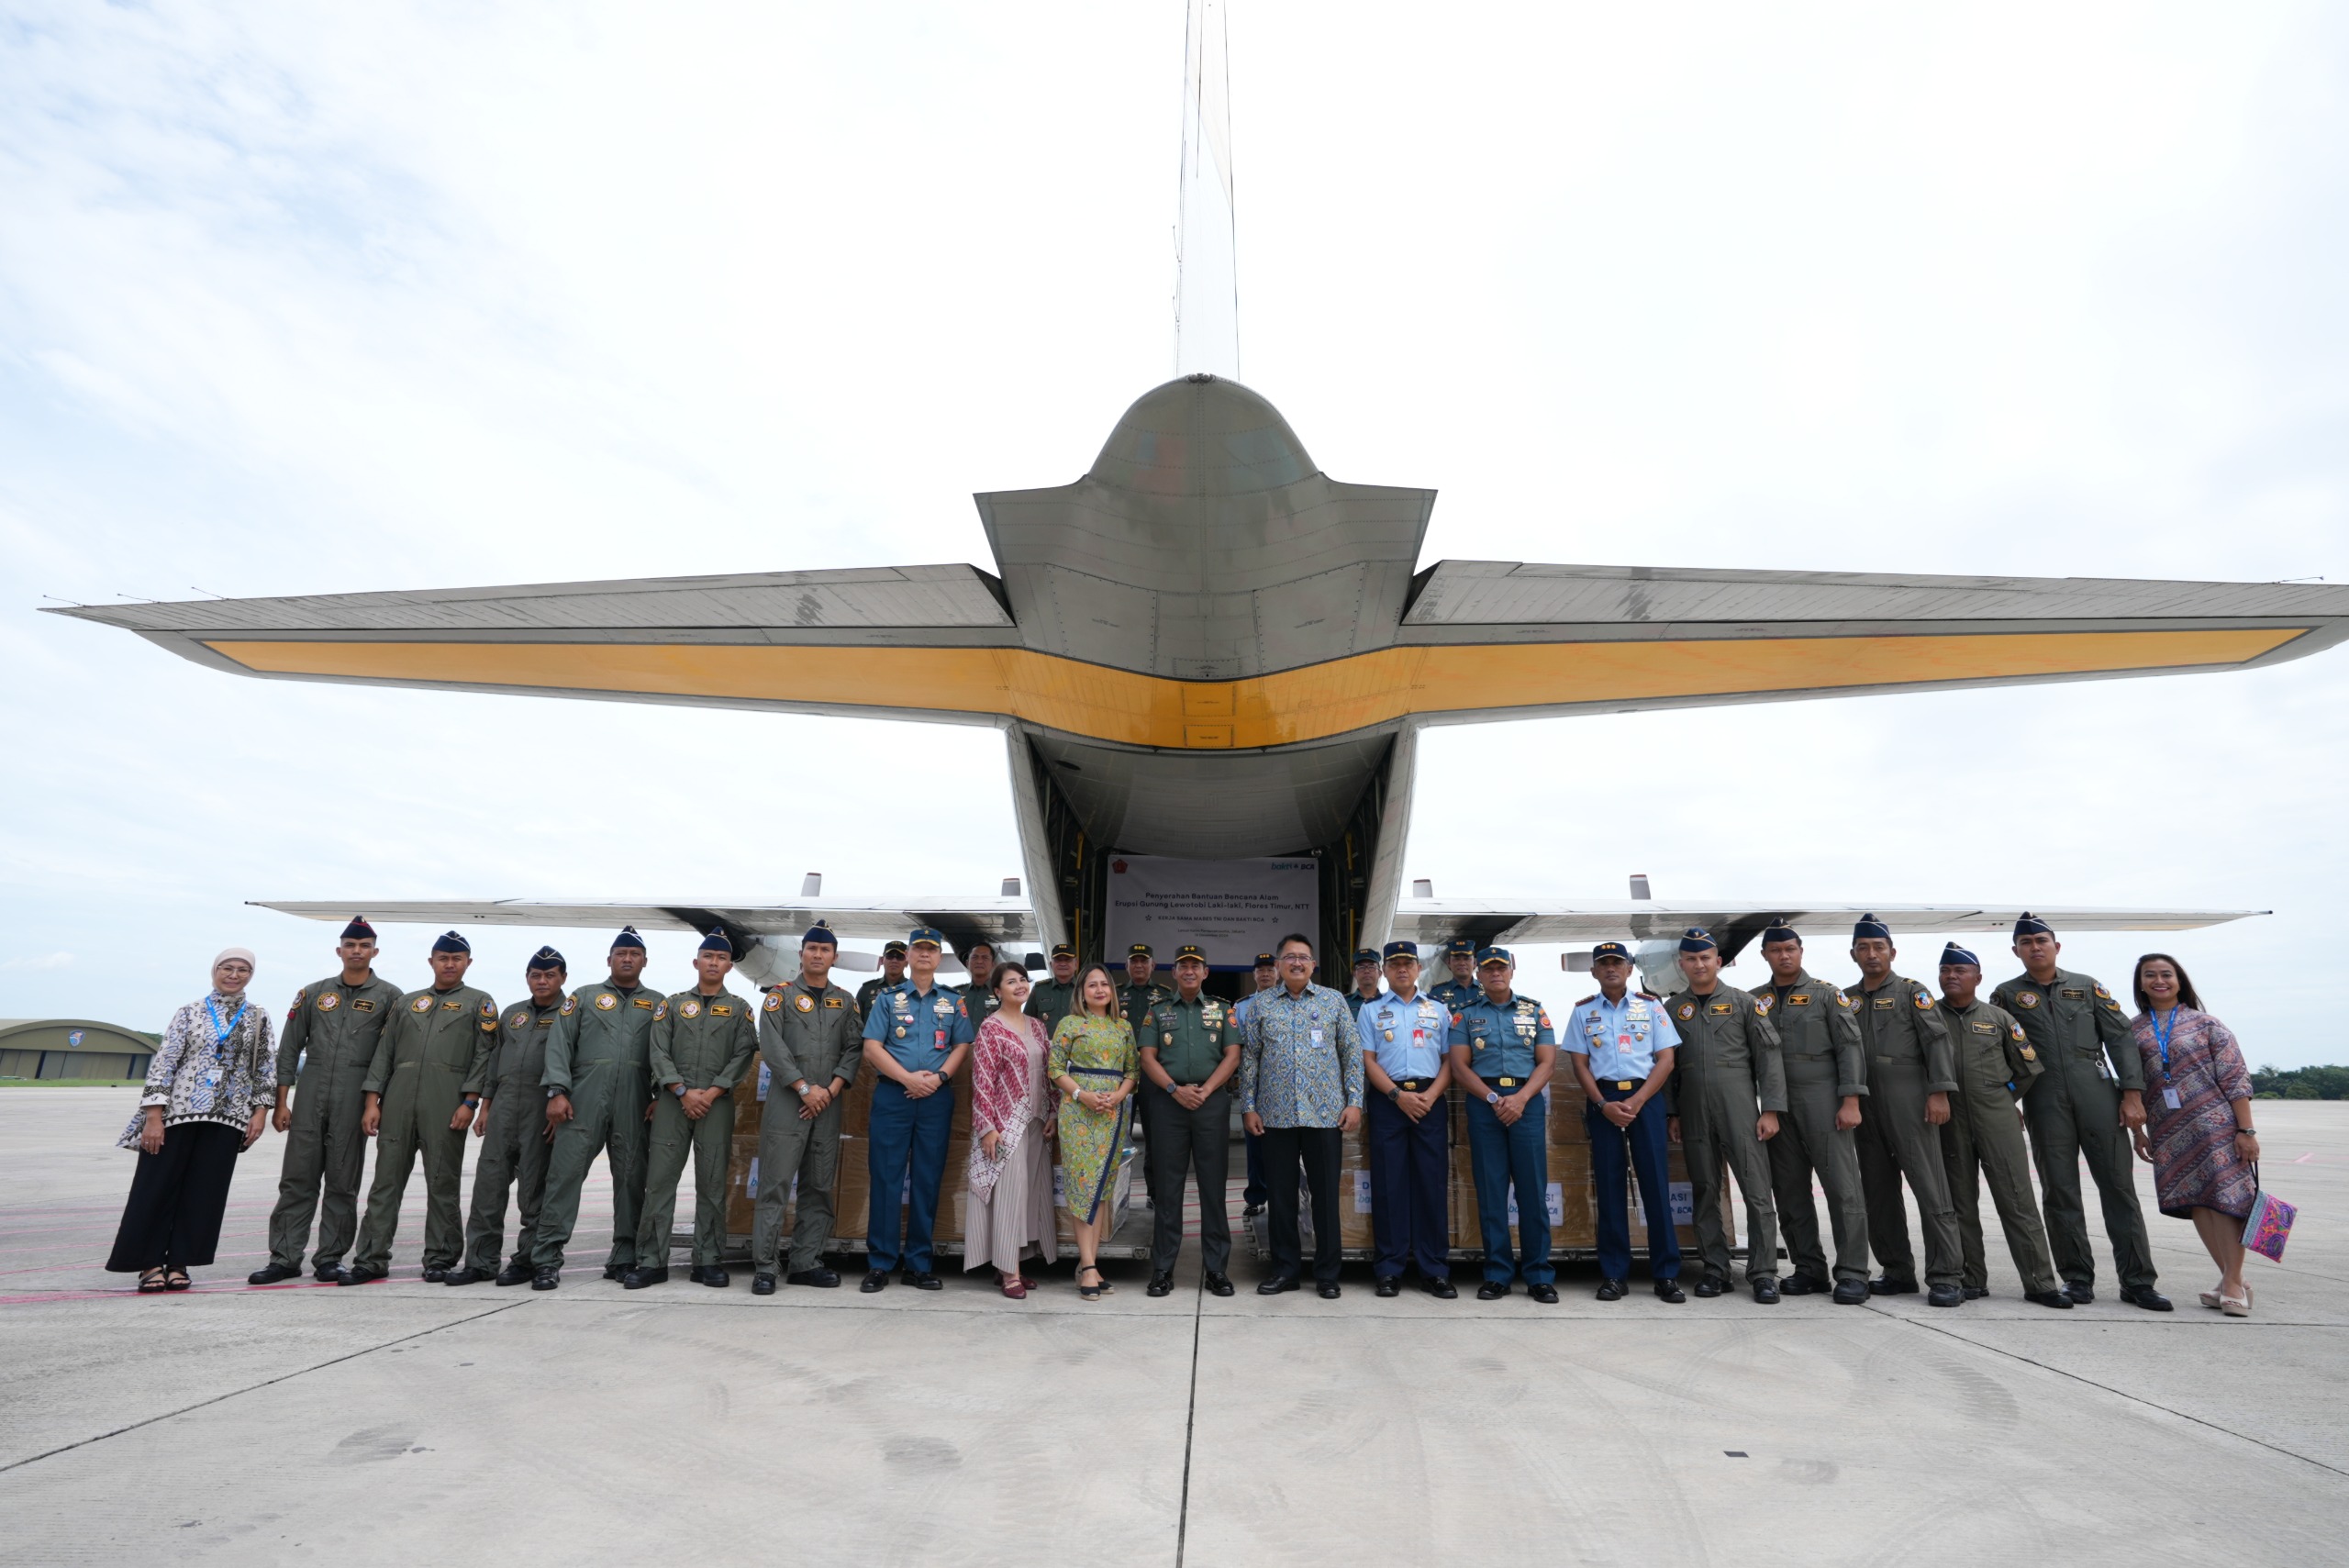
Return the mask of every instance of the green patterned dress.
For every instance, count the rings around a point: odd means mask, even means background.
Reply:
[[[1060,1105],[1058,1129],[1065,1206],[1084,1224],[1094,1220],[1114,1180],[1132,1103],[1130,1090],[1111,1114],[1088,1111],[1073,1097],[1064,1097]],[[1124,1019],[1070,1014],[1055,1026],[1047,1063],[1047,1081],[1056,1082],[1064,1074],[1088,1094],[1114,1090],[1122,1083],[1131,1085],[1138,1073],[1138,1053],[1132,1029]]]

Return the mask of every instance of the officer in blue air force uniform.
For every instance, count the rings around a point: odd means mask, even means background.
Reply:
[[[1476,1000],[1482,992],[1473,967],[1477,944],[1468,938],[1454,938],[1444,943],[1439,953],[1446,966],[1447,978],[1430,988],[1428,994],[1453,1012],[1457,1012]]]
[[[1569,1056],[1588,1101],[1584,1112],[1590,1140],[1596,1205],[1595,1228],[1602,1277],[1597,1295],[1600,1300],[1620,1300],[1628,1292],[1630,1252],[1627,1175],[1634,1172],[1650,1222],[1650,1265],[1655,1295],[1670,1304],[1686,1301],[1677,1281],[1682,1259],[1671,1213],[1666,1155],[1669,1130],[1664,1092],[1674,1070],[1679,1039],[1660,1001],[1630,989],[1632,959],[1626,944],[1609,940],[1592,950],[1592,973],[1602,991],[1577,1003],[1569,1018],[1563,1050]]]
[[[968,1054],[975,1032],[963,998],[934,979],[945,939],[937,929],[924,927],[908,935],[908,978],[877,995],[865,1022],[863,1057],[878,1074],[870,1110],[870,1211],[867,1236],[868,1271],[860,1289],[868,1295],[884,1289],[902,1256],[909,1284],[925,1291],[943,1288],[933,1266],[933,1230],[953,1116],[952,1079]],[[910,1172],[910,1190],[901,1217],[900,1195],[907,1188]]]
[[[1452,1014],[1449,1039],[1453,1073],[1465,1089],[1472,1165],[1485,1257],[1477,1299],[1489,1302],[1508,1296],[1514,1274],[1521,1272],[1536,1302],[1556,1303],[1547,1200],[1546,1088],[1554,1067],[1555,1045],[1550,1019],[1536,1000],[1512,993],[1513,957],[1506,949],[1486,948],[1475,955],[1482,994]],[[1522,1266],[1511,1258],[1508,1207],[1512,1187],[1516,1197]]]
[[[1424,1290],[1443,1300],[1457,1295],[1449,1279],[1448,1163],[1449,1009],[1416,990],[1420,967],[1414,943],[1396,940],[1384,949],[1384,967],[1390,987],[1355,1012],[1367,1083],[1366,1126],[1377,1295],[1398,1296],[1406,1263],[1417,1262]]]

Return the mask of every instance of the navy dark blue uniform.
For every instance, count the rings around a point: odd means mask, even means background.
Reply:
[[[878,1076],[870,1110],[870,1209],[866,1240],[869,1273],[885,1274],[902,1261],[908,1273],[918,1277],[933,1273],[933,1233],[953,1114],[952,1068],[975,1034],[963,997],[932,980],[926,989],[911,977],[877,994],[865,1022],[864,1036],[907,1074],[936,1073],[946,1081],[927,1095],[909,1095],[904,1084],[885,1071]],[[913,944],[936,941],[935,933],[916,931]]]
[[[1467,1091],[1468,1130],[1484,1255],[1482,1299],[1496,1298],[1520,1273],[1537,1294],[1554,1300],[1552,1236],[1547,1200],[1546,1087],[1554,1064],[1555,1044],[1550,1019],[1536,1000],[1509,992],[1497,1001],[1480,990],[1478,996],[1453,1013],[1449,1031],[1453,1067]],[[1488,949],[1477,954],[1479,970],[1511,962],[1503,950]],[[1512,1254],[1508,1205],[1515,1193],[1519,1252]],[[1514,1121],[1504,1120],[1499,1108],[1506,1102],[1519,1111]]]

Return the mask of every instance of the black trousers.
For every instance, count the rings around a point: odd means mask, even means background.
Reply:
[[[1152,1265],[1155,1273],[1172,1273],[1178,1257],[1183,1234],[1185,1192],[1187,1180],[1196,1172],[1199,1196],[1202,1263],[1208,1273],[1227,1273],[1230,1244],[1227,1200],[1230,1093],[1228,1086],[1213,1093],[1195,1110],[1186,1110],[1166,1092],[1145,1081],[1141,1090],[1154,1205]]]
[[[139,1152],[128,1199],[106,1268],[108,1272],[135,1273],[156,1267],[184,1269],[213,1263],[234,1167],[243,1143],[243,1130],[211,1122],[184,1122],[165,1129],[162,1147],[155,1153]]]
[[[1300,1172],[1310,1190],[1316,1240],[1313,1273],[1318,1281],[1335,1282],[1341,1269],[1340,1184],[1342,1139],[1338,1128],[1266,1128],[1259,1140],[1267,1188],[1268,1230],[1275,1275],[1286,1278],[1301,1278],[1302,1247],[1299,1225]]]

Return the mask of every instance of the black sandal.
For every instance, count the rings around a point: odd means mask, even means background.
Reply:
[[[190,1288],[193,1280],[184,1270],[174,1269],[168,1272],[165,1276],[164,1288],[169,1291],[175,1292],[184,1291]]]
[[[1079,1279],[1078,1289],[1081,1299],[1088,1301],[1097,1301],[1103,1294],[1103,1286],[1099,1282],[1102,1277],[1100,1269],[1096,1265],[1085,1265],[1078,1270]],[[1091,1285],[1082,1284],[1081,1275],[1089,1270],[1096,1275],[1097,1283]]]
[[[141,1271],[137,1285],[138,1294],[160,1294],[167,1289],[165,1272],[161,1266]]]

